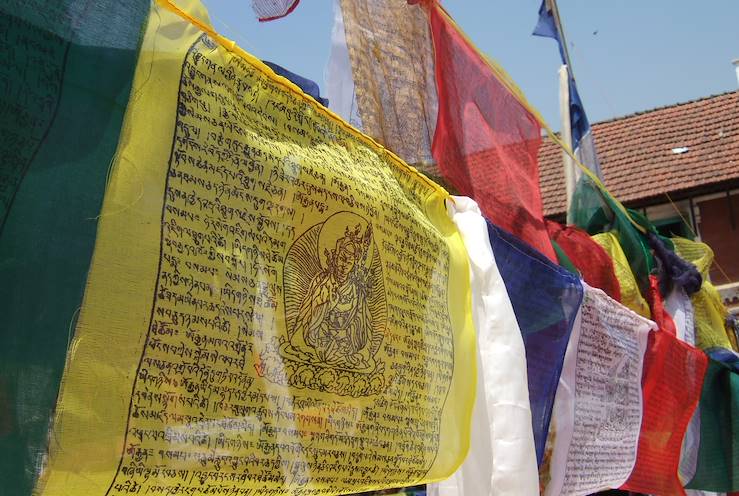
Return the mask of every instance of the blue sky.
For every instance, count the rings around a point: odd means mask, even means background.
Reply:
[[[568,40],[578,87],[590,120],[594,122],[639,111],[737,89],[737,80],[731,61],[739,56],[739,0],[710,0],[703,2],[684,0],[559,0],[558,4]],[[554,40],[530,36],[537,18],[540,0],[446,0],[443,4],[479,48],[505,68],[552,127],[559,129],[557,74],[559,57]],[[323,74],[330,48],[330,33],[333,20],[331,0],[303,0],[293,14],[283,19],[267,23],[258,23],[253,16],[249,0],[205,0],[215,28],[258,57],[275,62],[324,86]]]

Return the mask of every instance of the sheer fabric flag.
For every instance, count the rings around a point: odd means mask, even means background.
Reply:
[[[664,308],[671,317],[675,325],[677,339],[694,347],[695,341],[695,325],[693,307],[690,299],[683,288],[676,285],[670,292],[664,302]],[[678,475],[683,486],[694,477],[696,469],[698,452],[700,441],[700,409],[696,408],[689,423],[681,448]],[[692,494],[688,490],[687,494]]]
[[[677,330],[674,321],[665,308],[663,298],[660,291],[660,284],[656,275],[649,275],[650,285],[648,296],[648,301],[649,301],[651,317],[661,331],[669,333],[672,337],[677,337]]]
[[[563,44],[563,37],[559,30],[552,10],[549,6],[547,0],[542,0],[539,12],[539,18],[533,33],[534,35],[553,38],[557,41],[562,63],[567,66],[568,82],[570,126],[572,137],[572,148],[579,161],[589,169],[603,182],[603,177],[590,125],[577,89],[572,69],[569,64]],[[580,170],[576,167],[576,177],[580,178],[581,174]]]
[[[359,116],[356,95],[355,86],[346,38],[343,16],[339,0],[333,0],[333,6],[334,22],[331,37],[331,49],[328,62],[324,72],[324,79],[326,83],[326,90],[329,103],[329,108],[355,127],[361,130],[363,127]]]
[[[417,168],[430,175],[438,175],[431,152],[431,148],[437,117],[438,102],[434,74],[434,56],[427,14],[417,5],[409,5],[407,1],[387,0],[340,0],[346,44],[351,62],[356,100],[364,132]]]
[[[599,290],[585,284],[583,301],[569,342],[555,402],[553,422],[547,443],[547,455],[549,462],[541,474],[542,494],[547,496],[564,495],[584,495],[619,486],[627,480],[635,464],[642,414],[642,370],[648,337],[655,324],[631,311]]]
[[[429,489],[430,494],[440,496],[462,496],[466,495],[489,496],[501,494],[520,495],[538,495],[537,463],[533,437],[524,345],[511,302],[491,248],[486,222],[474,201],[463,197],[455,197],[454,204],[449,204],[450,214],[461,233],[470,257],[473,316],[478,335],[478,392],[473,419],[471,449],[464,463],[451,478],[433,485]]]
[[[676,253],[684,259],[694,264],[703,275],[703,282],[700,290],[691,297],[695,313],[696,331],[696,346],[705,350],[713,347],[734,348],[726,331],[725,322],[727,312],[722,302],[717,289],[708,280],[710,266],[713,262],[713,252],[707,244],[677,237],[672,239]]]
[[[664,302],[664,309],[671,317],[675,325],[676,331],[676,337],[680,340],[691,345],[695,346],[695,320],[693,307],[690,298],[682,287],[678,286],[674,286],[668,295]]]
[[[488,222],[488,231],[496,262],[505,283],[523,338],[526,351],[527,371],[534,437],[538,464],[542,464],[544,457],[544,449],[557,387],[565,352],[572,328],[582,297],[582,287],[577,277],[552,262],[516,237]]]
[[[34,1],[9,0],[0,3],[0,31],[4,42],[0,46],[0,82],[0,155],[0,281],[1,338],[0,363],[0,492],[22,496],[30,495],[47,451],[48,429],[53,416],[70,339],[87,278],[108,171],[116,149],[136,63],[140,35],[149,7],[149,0],[78,2],[70,0]]]
[[[591,238],[604,249],[610,256],[613,262],[616,277],[618,281],[621,292],[621,302],[630,309],[642,316],[647,318],[651,318],[651,312],[648,304],[642,295],[638,284],[627,259],[616,235],[612,231],[594,235]]]
[[[551,260],[557,260],[544,225],[537,158],[541,139],[539,122],[520,102],[500,77],[463,36],[438,4],[434,1],[429,8],[435,55],[435,64],[439,102],[439,112],[432,150],[442,175],[459,192],[476,200],[486,218],[530,244]]]
[[[260,22],[275,20],[284,17],[292,12],[297,6],[300,0],[252,0],[252,8],[256,16]]]
[[[685,494],[678,473],[681,448],[688,424],[698,404],[707,364],[707,356],[699,350],[681,341],[663,329],[651,334],[645,358],[645,367],[643,380],[644,396],[644,413],[639,440],[636,465],[631,475],[622,488],[631,491],[654,494]]]
[[[184,13],[173,2],[154,3],[136,69],[132,93],[102,208],[87,286],[56,409],[48,458],[34,493],[42,496],[198,493],[342,494],[441,480],[457,470],[468,448],[475,379],[475,338],[470,309],[469,265],[463,243],[445,208],[447,193],[330,112],[210,28],[204,7],[192,0]]]
[[[300,88],[303,92],[312,97],[322,105],[328,107],[329,103],[327,99],[321,97],[320,92],[320,88],[317,83],[309,79],[303,77],[277,64],[265,60],[262,62],[271,69],[278,75],[286,78]]]
[[[693,489],[721,492],[739,491],[739,374],[733,370],[731,365],[710,358],[703,386],[700,403],[701,419],[700,447],[696,475],[686,487]]]
[[[614,271],[614,261],[609,254],[584,231],[574,226],[564,226],[556,222],[548,220],[546,222],[547,230],[551,239],[561,247],[580,273],[585,282],[591,286],[602,290],[612,298],[621,302],[621,294],[620,285]]]
[[[572,199],[572,211],[573,223],[592,235],[609,232],[615,235],[625,255],[625,259],[630,267],[640,290],[643,294],[647,293],[649,286],[648,278],[655,268],[654,258],[645,236],[632,224],[632,220],[643,226],[648,226],[649,222],[638,213],[632,210],[627,210],[614,198],[608,193],[602,190],[592,179],[585,175],[580,180]]]

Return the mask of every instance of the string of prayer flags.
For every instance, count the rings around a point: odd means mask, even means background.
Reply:
[[[2,315],[0,357],[0,481],[7,494],[29,496],[47,453],[48,437],[68,350],[82,300],[96,236],[97,224],[111,162],[115,154],[138,55],[138,42],[151,3],[147,0],[78,2],[71,0],[39,1],[6,0],[0,3],[0,31],[4,40],[0,45],[0,132],[0,261],[0,311]]]
[[[584,231],[574,226],[565,226],[550,220],[546,220],[547,231],[551,239],[559,245],[574,264],[585,282],[593,287],[601,289],[613,299],[621,302],[621,291],[618,279],[615,274],[614,262],[610,255]]]
[[[473,318],[478,335],[478,390],[473,419],[471,447],[466,460],[451,478],[432,485],[431,494],[439,496],[462,496],[472,494],[479,496],[491,496],[495,494],[538,495],[536,454],[532,429],[524,343],[508,293],[490,244],[487,225],[476,203],[468,198],[456,196],[449,206],[450,214],[461,234],[470,257]]]
[[[685,494],[678,473],[681,448],[688,424],[699,402],[708,360],[703,352],[679,340],[672,334],[661,329],[650,334],[644,361],[643,392],[644,400],[644,413],[641,425],[636,463],[632,473],[621,489],[652,494]]]
[[[434,49],[439,109],[432,150],[442,176],[459,192],[476,200],[486,218],[525,241],[553,261],[557,260],[544,224],[537,157],[541,139],[541,127],[538,120],[520,101],[458,29],[436,1],[428,5]]]
[[[94,163],[104,172],[113,157],[101,209],[96,212],[97,230],[84,293],[68,352],[45,456],[34,459],[41,472],[32,492],[41,496],[200,493],[341,494],[443,480],[459,467],[468,449],[475,383],[475,337],[472,319],[468,256],[461,237],[445,208],[449,194],[303,93],[298,87],[212,30],[204,7],[197,0],[186,1],[184,11],[172,0],[159,0],[151,5],[124,117],[116,152]],[[41,15],[55,2],[24,3],[25,10]],[[57,143],[53,151],[63,154],[77,142]],[[53,330],[67,338],[70,320]]]
[[[544,456],[544,449],[557,387],[567,345],[582,297],[582,288],[579,278],[551,261],[515,236],[488,222],[488,232],[495,259],[508,292],[523,339],[526,352],[527,372],[537,463],[541,466]]]
[[[547,442],[546,454],[547,462],[540,472],[542,495],[585,495],[622,485],[631,474],[636,458],[642,414],[642,371],[648,337],[655,324],[631,311],[599,290],[584,284],[584,297],[569,342],[557,391],[552,425]]]
[[[252,0],[252,8],[256,16],[260,22],[270,21],[282,18],[291,13],[298,5],[300,0]]]
[[[352,77],[343,76],[341,69],[347,66],[341,60],[332,60],[343,57],[344,49],[341,44],[341,37],[334,35],[334,48],[329,66],[334,69],[330,77],[338,77],[346,83],[351,79],[363,131],[419,170],[432,176],[438,175],[431,152],[437,117],[438,100],[434,75],[434,55],[427,13],[418,5],[410,5],[407,1],[387,0],[340,0],[341,18],[337,12],[336,23],[343,22],[346,47],[351,63]],[[337,93],[348,92],[348,87],[332,86]],[[350,102],[347,94],[342,102]],[[329,100],[333,99],[333,93],[329,91]]]
[[[707,367],[700,400],[700,446],[695,477],[685,487],[692,489],[721,492],[739,491],[739,375],[731,365],[710,358]]]

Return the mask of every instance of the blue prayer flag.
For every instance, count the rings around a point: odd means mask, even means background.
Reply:
[[[539,12],[539,18],[532,35],[552,38],[557,41],[562,63],[568,66],[568,84],[571,132],[572,136],[572,147],[579,160],[602,180],[603,178],[592,135],[590,125],[581,101],[565,49],[564,37],[558,28],[553,10],[547,4],[547,0],[542,0]]]
[[[519,239],[488,221],[488,233],[496,263],[503,279],[523,337],[526,354],[528,382],[537,463],[541,466],[556,391],[562,368],[565,353],[576,316],[583,297],[583,287],[577,276],[552,262],[545,256]]]

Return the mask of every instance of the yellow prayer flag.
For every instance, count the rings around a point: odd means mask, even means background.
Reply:
[[[621,302],[627,307],[638,314],[646,318],[651,318],[651,312],[648,304],[641,293],[635,277],[616,235],[611,232],[606,232],[591,236],[593,240],[603,247],[606,252],[610,255],[613,261],[615,275],[619,283],[621,291]]]
[[[447,193],[243,51],[211,30],[204,8],[195,0],[183,1],[183,12],[170,2],[160,1],[152,7],[117,153],[106,192],[84,302],[68,358],[50,440],[48,460],[35,491],[41,495],[330,495],[441,480],[454,472],[466,455],[475,386],[475,338],[470,315],[469,268],[462,240],[446,212]]]
[[[726,332],[725,320],[728,313],[722,302],[720,294],[714,285],[708,280],[710,268],[713,262],[714,256],[713,251],[707,244],[679,237],[670,238],[675,246],[676,254],[695,265],[703,277],[703,282],[699,291],[691,296],[695,314],[696,336],[696,347],[703,349],[714,347],[720,347],[737,350],[737,345],[731,337],[731,333]]]

